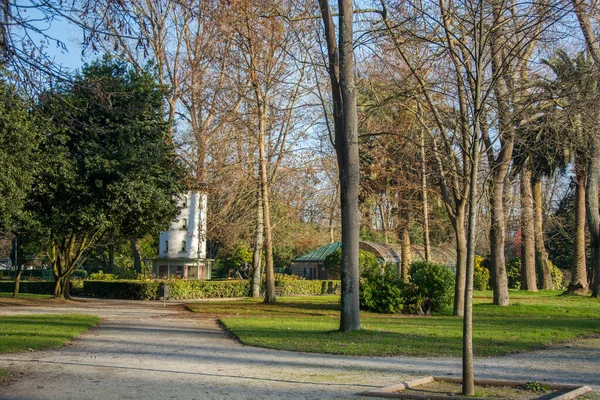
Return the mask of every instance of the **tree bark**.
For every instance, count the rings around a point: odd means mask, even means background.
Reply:
[[[593,127],[589,144],[589,161],[587,174],[586,195],[586,205],[587,217],[592,249],[592,281],[591,288],[593,297],[599,297],[600,293],[600,221],[599,198],[600,160],[600,115],[597,109],[593,119]],[[572,0],[573,7],[585,40],[586,46],[594,62],[594,75],[597,84],[600,83],[600,45],[597,40],[590,18],[587,1]]]
[[[545,248],[543,225],[543,205],[541,189],[541,183],[539,178],[533,178],[533,191],[535,212],[534,216],[535,228],[535,254],[536,268],[541,277],[540,287],[544,290],[550,290],[554,289],[554,285],[552,277],[552,273],[548,258],[548,254]]]
[[[109,265],[107,273],[114,273],[114,243],[111,243],[108,245],[109,257],[108,259]]]
[[[401,230],[401,277],[404,282],[409,282],[410,266],[412,259],[411,244],[409,230],[409,224],[408,211],[403,211]]]
[[[263,211],[262,196],[259,190],[259,194],[257,204],[257,222],[255,238],[255,243],[252,262],[252,291],[251,295],[254,299],[260,297],[260,292],[262,272],[262,253],[264,241],[264,224]]]
[[[573,257],[574,263],[571,268],[571,278],[570,283],[567,289],[568,293],[584,295],[588,293],[589,289],[586,265],[586,239],[585,235],[586,223],[586,204],[585,197],[586,175],[587,173],[584,160],[581,154],[576,154],[575,159],[575,238],[573,252]]]
[[[328,70],[331,82],[334,111],[335,140],[340,186],[342,234],[341,299],[340,331],[347,332],[360,329],[359,290],[359,271],[358,264],[360,219],[358,203],[359,181],[359,164],[356,97],[354,82],[353,35],[353,0],[339,0],[339,51],[336,45],[336,34],[328,0],[321,0],[320,4],[328,53]]]
[[[430,262],[430,247],[429,224],[428,198],[427,187],[427,177],[426,173],[427,169],[425,151],[425,133],[423,129],[421,129],[420,145],[421,171],[422,197],[423,219],[423,231],[424,249],[425,261]]]
[[[22,271],[22,267],[18,260],[18,238],[16,235],[13,241],[13,251],[14,259],[15,277],[15,281],[13,293],[13,298],[18,298],[20,289],[20,282]]]
[[[458,207],[456,215],[454,219],[451,219],[455,233],[456,241],[457,261],[455,279],[455,287],[454,300],[453,315],[458,316],[463,316],[464,310],[465,288],[467,261],[467,233],[465,227],[465,206],[463,203],[462,207]]]
[[[134,264],[134,270],[139,274],[143,273],[142,272],[141,247],[141,239],[137,238],[139,239],[130,239],[131,249],[133,257]]]
[[[520,290],[537,291],[537,284],[535,270],[536,262],[536,246],[534,232],[534,221],[533,198],[531,183],[531,178],[532,174],[527,165],[524,165],[520,175],[521,211],[521,283]]]
[[[259,114],[258,144],[260,168],[260,190],[262,198],[264,229],[264,239],[266,262],[265,269],[266,273],[265,292],[265,303],[276,303],[274,273],[273,248],[272,237],[272,229],[270,219],[269,184],[269,176],[267,170],[267,158],[265,145],[266,127],[266,100],[259,94],[256,88],[257,96],[257,100],[260,116]]]

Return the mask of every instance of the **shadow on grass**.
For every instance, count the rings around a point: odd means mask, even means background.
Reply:
[[[244,344],[284,350],[328,353],[335,354],[377,356],[407,355],[412,356],[460,356],[462,346],[462,323],[460,319],[439,317],[435,318],[414,318],[387,320],[363,319],[363,330],[346,333],[335,332],[337,321],[333,318],[304,319],[300,318],[291,319],[282,317],[277,320],[256,318],[223,318],[223,325]],[[495,356],[532,350],[581,337],[600,333],[600,319],[519,318],[497,317],[479,320],[474,327],[473,347],[475,356]]]

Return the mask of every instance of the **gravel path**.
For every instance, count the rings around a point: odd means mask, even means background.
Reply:
[[[98,315],[104,320],[99,327],[91,330],[61,349],[20,354],[0,354],[0,367],[18,373],[18,378],[9,385],[0,386],[0,399],[239,399],[339,399],[355,398],[363,391],[428,375],[461,375],[460,358],[357,357],[310,354],[270,350],[244,346],[228,337],[214,320],[199,318],[183,311],[182,303],[171,303],[164,307],[158,302],[127,301],[87,299],[79,302],[46,306],[5,306],[0,309],[0,314],[27,313],[85,313]],[[596,393],[600,392],[600,337],[533,352],[502,357],[476,359],[477,378],[513,379],[585,384],[590,385]],[[589,399],[600,399],[600,395],[592,394]]]

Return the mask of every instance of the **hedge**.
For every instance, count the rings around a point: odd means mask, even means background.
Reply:
[[[43,294],[54,295],[55,281],[21,281],[19,287],[19,293]],[[71,281],[70,294],[75,295],[79,295],[83,294],[83,281]],[[14,290],[14,281],[0,281],[0,292],[7,292],[12,293]]]
[[[341,281],[337,280],[286,280],[284,281],[276,281],[274,285],[283,287],[283,295],[310,295],[333,294],[340,294]]]
[[[170,288],[170,298],[177,300],[186,299],[248,297],[250,291],[250,282],[245,280],[226,280],[220,281],[186,280],[161,280],[120,280],[100,281],[96,280],[72,281],[70,292],[74,295],[84,295],[101,298],[140,300],[152,300],[159,299],[159,289],[161,284],[168,284]],[[340,290],[340,281],[298,280],[286,280],[276,280],[275,285],[283,287],[283,295],[305,295],[338,294]],[[54,281],[23,281],[20,287],[22,293],[54,294]],[[14,282],[0,282],[0,292],[13,292]]]
[[[161,284],[167,284],[170,288],[170,298],[178,300],[183,299],[216,298],[235,297],[247,297],[250,290],[250,285],[248,281],[233,280],[229,281],[176,280],[167,280],[163,281],[153,280],[142,281],[132,280],[112,280],[110,281],[84,281],[84,291],[86,295],[94,297],[106,298],[148,300],[159,299],[159,289]]]

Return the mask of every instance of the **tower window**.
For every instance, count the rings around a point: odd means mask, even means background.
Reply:
[[[184,196],[183,199],[182,206],[183,208],[187,208],[188,206],[188,200],[187,196]]]
[[[183,218],[182,221],[182,229],[185,229],[183,230],[187,229],[188,222],[187,218]]]
[[[167,239],[165,242],[165,248],[164,252],[168,252],[169,250],[169,243]]]
[[[179,251],[184,252],[186,251],[186,242],[185,240],[181,242],[181,250]]]

